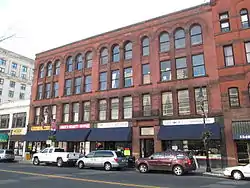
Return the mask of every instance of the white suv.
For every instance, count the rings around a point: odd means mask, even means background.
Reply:
[[[14,152],[13,150],[5,149],[0,149],[0,161],[14,161],[15,157]]]

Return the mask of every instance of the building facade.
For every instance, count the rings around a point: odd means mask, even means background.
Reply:
[[[33,77],[34,71],[34,60],[28,58],[10,51],[0,48],[0,103],[2,103],[19,100],[25,100],[30,99],[31,92],[31,88]]]
[[[22,100],[18,101],[1,104],[0,107],[0,148],[3,149],[13,149],[16,156],[24,156],[25,153],[26,143],[24,140],[24,135],[26,135],[27,131],[28,122],[29,120],[30,100]]]
[[[221,161],[225,154],[223,139],[223,121],[220,94],[219,74],[217,68],[217,61],[213,30],[212,11],[210,4],[203,4],[198,6],[133,25],[86,39],[41,53],[36,56],[34,79],[32,87],[32,97],[30,115],[30,130],[27,135],[27,140],[40,147],[46,144],[53,123],[57,125],[56,139],[59,145],[69,150],[88,152],[97,149],[113,149],[124,150],[125,154],[137,157],[146,157],[156,152],[168,149],[182,149],[192,151],[203,160],[205,156],[202,140],[202,132],[208,128],[212,133],[210,148],[210,157],[216,161]],[[200,94],[203,98],[203,111],[200,105]],[[204,127],[203,119],[206,115],[207,119]]]
[[[249,13],[250,9],[250,0],[214,0],[212,5],[213,19],[216,48],[220,84],[221,96],[221,100],[223,108],[225,131],[225,137],[227,145],[227,150],[229,162],[230,165],[234,165],[238,163],[249,163],[250,159],[250,90],[250,46],[250,17]]]

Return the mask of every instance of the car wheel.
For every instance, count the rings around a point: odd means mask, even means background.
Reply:
[[[85,168],[84,167],[84,162],[80,161],[78,164],[78,168],[81,169]]]
[[[63,160],[60,158],[58,158],[57,161],[57,165],[58,167],[62,167],[63,165]]]
[[[175,167],[174,165],[173,172],[176,176],[180,176],[183,175],[184,172],[182,167],[180,165],[176,165]]]
[[[148,172],[148,166],[145,164],[140,164],[138,169],[139,169],[140,174],[141,173],[145,173]]]
[[[106,171],[110,171],[112,168],[111,164],[108,162],[107,161],[104,165],[105,172]]]
[[[33,165],[37,165],[36,166],[40,164],[40,162],[38,158],[36,156],[33,161]]]
[[[244,177],[242,173],[243,172],[241,172],[237,170],[238,171],[233,171],[232,174],[233,179],[238,180],[244,179],[242,178]]]

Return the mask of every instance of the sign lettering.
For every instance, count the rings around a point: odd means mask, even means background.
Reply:
[[[45,131],[50,130],[51,126],[32,126],[31,129],[31,131]]]
[[[60,125],[59,128],[61,130],[78,129],[90,128],[90,124],[76,124],[74,125]]]

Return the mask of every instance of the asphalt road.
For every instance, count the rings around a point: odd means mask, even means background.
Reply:
[[[67,188],[71,187],[74,188],[119,188],[131,187],[148,188],[250,188],[250,181],[234,181],[229,179],[209,177],[202,176],[201,174],[191,174],[179,177],[174,176],[169,173],[153,173],[141,174],[133,170],[115,171],[106,172],[102,170],[85,169],[81,170],[73,167],[66,167],[60,168],[52,166],[34,166],[30,164],[6,163],[0,163],[0,188],[48,188],[52,186],[54,187]]]

